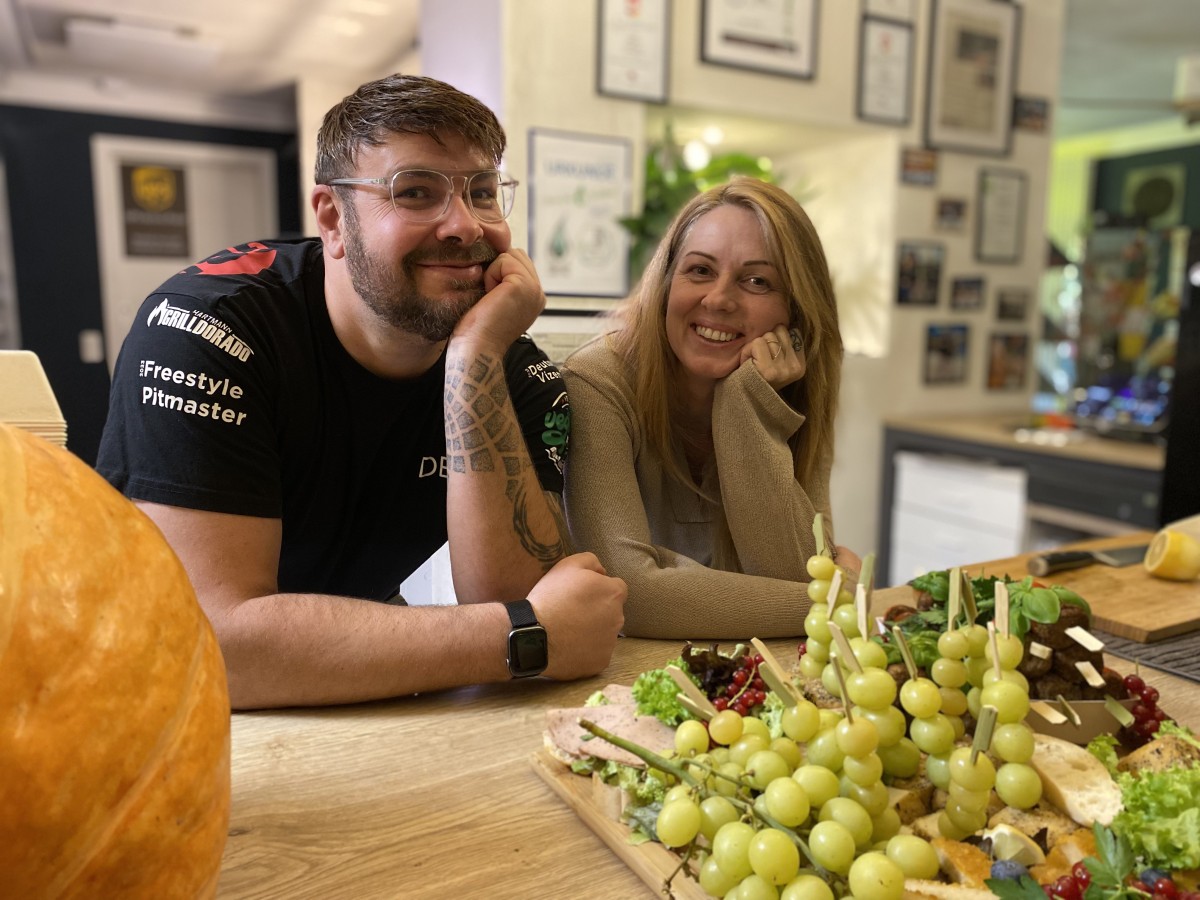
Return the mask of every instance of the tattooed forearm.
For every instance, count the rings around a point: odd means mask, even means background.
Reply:
[[[562,529],[549,544],[538,540],[530,526],[525,481],[532,469],[516,419],[509,400],[507,384],[500,359],[484,354],[469,360],[451,357],[447,359],[444,406],[448,467],[455,473],[486,473],[503,471],[505,478],[505,495],[513,506],[512,521],[515,533],[526,551],[548,569],[563,556]]]

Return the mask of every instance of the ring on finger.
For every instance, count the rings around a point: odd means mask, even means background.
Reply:
[[[770,348],[771,358],[772,360],[777,359],[781,352],[781,346],[779,341],[773,341],[768,338],[767,342]]]

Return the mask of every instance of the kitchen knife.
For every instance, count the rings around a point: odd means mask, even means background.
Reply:
[[[1078,568],[1098,563],[1116,567],[1123,567],[1142,562],[1149,545],[1144,545],[1116,548],[1100,551],[1061,551],[1044,554],[1031,558],[1028,563],[1028,568],[1031,573],[1038,576],[1044,576],[1055,572]]]

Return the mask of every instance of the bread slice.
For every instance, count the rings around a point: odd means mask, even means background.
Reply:
[[[973,888],[962,885],[922,879],[905,879],[903,900],[996,900],[996,895],[987,888]]]
[[[941,870],[951,879],[959,884],[974,888],[984,888],[986,879],[990,876],[991,860],[980,848],[974,845],[941,837],[936,837],[929,841],[938,858]]]
[[[1177,735],[1163,735],[1135,750],[1122,759],[1117,767],[1124,771],[1135,772],[1147,771],[1160,772],[1179,766],[1190,766],[1200,761],[1200,749]]]
[[[1030,763],[1041,777],[1045,798],[1079,824],[1089,827],[1098,822],[1107,826],[1122,809],[1121,792],[1103,764],[1085,749],[1068,741],[1042,734],[1036,732],[1034,753]]]

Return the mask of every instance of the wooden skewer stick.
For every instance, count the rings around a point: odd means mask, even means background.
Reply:
[[[978,755],[982,752],[986,753],[990,746],[997,716],[997,709],[993,706],[983,706],[976,727],[971,749],[970,760],[971,764],[975,765]]]
[[[896,645],[900,652],[908,673],[910,680],[916,680],[919,676],[919,671],[906,639],[899,625],[892,625],[892,632]]]
[[[666,670],[689,701],[700,710],[698,714],[707,719],[716,714],[717,710],[706,696],[678,666],[668,665]]]
[[[1007,640],[1010,630],[1010,601],[1007,584],[998,580],[995,584],[995,610],[994,621],[998,623],[998,628],[1001,635]]]
[[[865,588],[861,581],[856,585],[856,617],[860,636],[867,639],[870,635],[870,631],[868,621],[868,608],[869,602]]]
[[[816,551],[817,555],[826,556],[832,556],[828,551],[825,537],[823,519],[823,514],[817,513],[814,518],[813,525],[813,531],[816,547]]]
[[[873,598],[875,559],[875,553],[871,552],[864,557],[862,568],[859,575],[858,583],[865,587],[868,605]]]
[[[799,691],[788,676],[776,658],[765,644],[759,638],[752,638],[751,645],[763,658],[763,663],[759,668],[759,672],[768,686],[787,707],[795,706],[802,697]]]
[[[842,585],[843,577],[841,570],[837,570],[831,578],[827,594],[826,602],[830,612],[836,607],[838,594],[840,593]]]
[[[854,721],[851,710],[852,704],[848,696],[848,691],[844,674],[842,667],[835,662],[835,674],[840,689],[844,712],[847,721],[853,724]]]
[[[839,652],[839,656],[843,659],[845,665],[855,672],[862,672],[862,667],[854,653],[847,638],[841,628],[835,622],[829,622],[828,626]]]
[[[978,611],[972,586],[970,577],[968,573],[960,570],[960,580],[962,595],[962,602],[968,618],[968,625],[974,624],[978,616]]]
[[[1000,652],[999,654],[997,635],[994,620],[988,622],[987,626],[989,641],[993,654],[993,667],[998,679],[1002,677],[1002,668],[1000,662]]]

